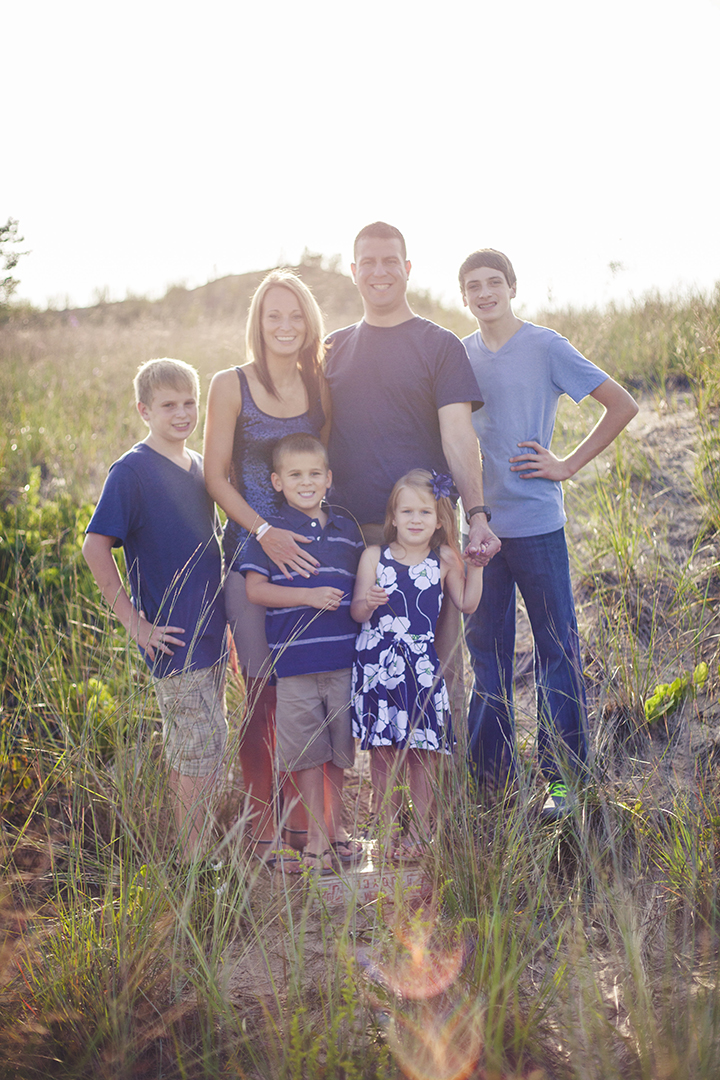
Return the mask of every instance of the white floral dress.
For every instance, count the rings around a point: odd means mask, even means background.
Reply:
[[[439,558],[433,551],[418,565],[408,566],[394,560],[386,547],[381,553],[377,569],[377,582],[389,595],[389,602],[375,610],[357,637],[352,686],[353,735],[360,739],[362,747],[395,746],[449,753],[453,748],[448,694],[434,643],[434,633],[443,597]]]

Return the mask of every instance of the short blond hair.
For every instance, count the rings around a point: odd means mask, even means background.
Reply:
[[[329,469],[329,461],[327,449],[321,441],[310,433],[302,432],[296,432],[283,437],[275,444],[272,454],[272,461],[273,471],[277,474],[287,456],[308,453],[316,454],[322,458],[325,468]]]
[[[195,368],[183,361],[170,358],[159,358],[149,360],[140,365],[133,381],[136,401],[150,407],[155,393],[161,387],[170,387],[178,391],[189,389],[199,403],[200,393],[199,375]]]

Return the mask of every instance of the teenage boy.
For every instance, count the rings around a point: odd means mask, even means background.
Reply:
[[[549,786],[542,816],[556,820],[569,810],[568,784],[583,772],[587,757],[586,701],[564,526],[562,482],[574,475],[611,443],[638,411],[629,393],[554,331],[519,319],[511,310],[517,281],[510,259],[492,248],[470,254],[458,271],[463,301],[478,321],[479,329],[464,340],[486,407],[472,417],[483,455],[486,497],[502,547],[485,570],[483,597],[475,613],[465,619],[466,639],[474,669],[475,683],[468,717],[471,755],[480,785],[486,779],[493,785],[511,784],[516,769],[512,686],[515,637],[515,589],[519,588],[525,602],[534,637],[539,764]],[[550,448],[559,398],[565,392],[578,404],[589,393],[605,411],[586,438],[562,460]]]
[[[364,227],[355,239],[352,272],[365,312],[361,322],[329,334],[326,369],[332,400],[332,424],[329,447],[334,476],[333,500],[355,515],[367,544],[382,544],[386,504],[396,481],[412,469],[421,468],[451,474],[469,517],[469,541],[464,555],[479,565],[486,565],[500,546],[489,525],[489,515],[483,495],[482,467],[470,414],[483,403],[463,345],[453,333],[413,313],[406,296],[411,265],[401,231],[382,221]],[[436,632],[436,646],[448,681],[453,704],[463,700],[460,618],[453,603],[445,602]]]
[[[154,359],[140,366],[134,381],[137,408],[150,433],[112,465],[97,506],[86,531],[83,552],[105,601],[141,651],[153,677],[162,719],[164,748],[182,861],[195,859],[210,830],[212,793],[220,768],[227,736],[224,695],[226,622],[221,587],[221,561],[214,506],[205,489],[201,456],[184,445],[198,423],[199,382],[196,370],[180,360]],[[111,549],[123,546],[130,596],[123,584]]]
[[[247,595],[251,602],[266,606],[266,632],[277,680],[276,737],[280,772],[291,772],[308,814],[308,837],[301,864],[319,873],[331,873],[333,856],[348,864],[362,857],[362,844],[350,839],[341,822],[344,769],[353,765],[354,751],[350,713],[351,667],[358,627],[349,614],[354,582],[363,545],[356,523],[322,504],[332,480],[325,447],[312,435],[301,433],[286,436],[275,445],[271,483],[286,501],[278,516],[268,518],[269,524],[305,535],[311,541],[305,549],[318,560],[311,588],[306,577],[294,572],[290,580],[264,553],[257,540],[250,538],[240,570],[246,577]],[[298,872],[302,866],[294,852],[282,861],[288,872]]]

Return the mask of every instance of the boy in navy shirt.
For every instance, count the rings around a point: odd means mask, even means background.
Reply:
[[[226,622],[221,587],[221,557],[213,503],[204,486],[201,456],[184,446],[197,425],[199,390],[197,371],[185,362],[167,358],[148,361],[140,367],[134,381],[138,410],[150,433],[112,466],[87,531],[82,551],[106,602],[138,646],[152,674],[163,721],[163,743],[183,859],[193,859],[209,829],[211,797],[224,752],[227,735],[224,694]],[[123,546],[131,597],[125,589],[111,550]]]
[[[267,558],[257,540],[249,539],[240,571],[245,575],[248,599],[267,608],[266,631],[277,679],[276,735],[280,772],[291,772],[308,813],[308,837],[302,861],[307,868],[324,873],[331,873],[333,853],[341,862],[352,863],[362,855],[362,846],[349,838],[341,823],[343,770],[353,765],[354,753],[350,714],[351,666],[358,627],[349,614],[354,581],[363,544],[356,523],[322,504],[332,479],[325,447],[315,437],[300,432],[281,439],[274,448],[272,484],[286,499],[279,516],[267,519],[269,524],[304,534],[313,541],[306,548],[319,562],[312,587],[300,574],[286,575]],[[300,863],[295,856],[284,864],[290,872],[300,871]]]

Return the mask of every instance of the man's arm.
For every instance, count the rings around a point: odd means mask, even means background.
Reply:
[[[152,661],[155,657],[155,649],[171,657],[174,653],[167,645],[184,646],[184,641],[175,635],[185,633],[183,628],[172,626],[153,626],[133,605],[122,583],[112,552],[114,538],[90,531],[85,537],[82,552],[106,603],[128,633],[148,654]]]
[[[466,511],[483,503],[482,467],[478,439],[472,424],[470,402],[448,404],[440,408],[438,414],[443,450],[456,486],[460,494]],[[465,552],[466,557],[477,565],[486,565],[500,549],[500,542],[490,528],[484,513],[476,513],[469,521],[469,542]]]
[[[609,377],[589,394],[605,408],[604,414],[586,437],[572,453],[561,459],[535,441],[521,442],[517,446],[531,448],[533,452],[519,455],[510,459],[511,471],[519,472],[522,479],[544,478],[556,481],[563,481],[572,477],[610,444],[638,412],[638,405],[629,393],[613,379]]]

